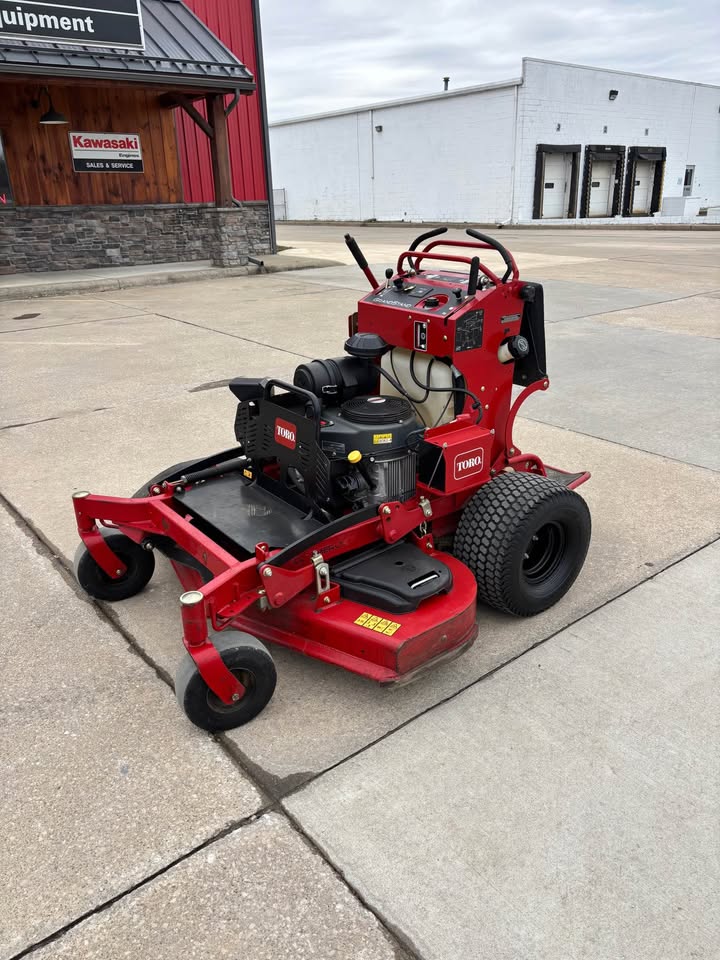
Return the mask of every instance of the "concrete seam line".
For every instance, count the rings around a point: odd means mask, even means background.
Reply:
[[[151,315],[148,311],[117,317],[98,318],[90,320],[85,320],[69,321],[65,323],[40,325],[36,326],[7,330],[0,331],[0,337],[10,333],[24,333],[38,330],[62,328],[68,326],[83,325],[102,322],[119,320],[134,319],[138,317]]]
[[[0,426],[0,431],[15,429],[36,424],[55,421],[64,418],[56,417],[47,417],[34,420],[7,424]]]
[[[392,924],[374,907],[370,903],[349,880],[341,868],[335,865],[323,848],[311,835],[307,833],[298,819],[287,810],[282,799],[279,803],[280,809],[290,824],[306,845],[328,865],[333,873],[350,892],[360,905],[374,916],[380,925],[396,952],[396,960],[423,960],[422,955],[418,948],[399,928]]]
[[[317,290],[304,291],[299,293],[282,293],[284,294],[276,299],[280,300],[294,300],[299,297],[310,296],[318,296],[320,291],[327,288],[329,284],[318,281],[304,280],[298,280],[293,277],[289,277],[287,282],[294,283],[302,283],[306,285],[312,285],[318,288]],[[94,299],[120,306],[132,308],[129,304],[106,297],[95,297]],[[346,290],[353,293],[358,293],[359,291],[340,282],[331,285],[333,289]],[[151,310],[143,310],[142,313],[163,316],[168,319],[178,320],[178,322],[184,322],[178,319],[169,315],[157,314]],[[280,283],[285,274],[280,275],[274,274],[272,277]],[[259,302],[263,300],[263,297],[259,296],[246,302]]]
[[[552,427],[570,433],[574,433],[627,449],[642,453],[646,455],[682,465],[692,469],[706,471],[714,475],[720,472],[714,468],[690,462],[629,444],[588,433],[548,421],[537,419],[524,414],[519,420],[524,420]]]
[[[175,859],[124,890],[73,919],[52,933],[24,948],[19,952],[10,956],[7,960],[19,960],[56,941],[60,940],[64,935],[94,916],[103,913],[129,895],[141,889],[204,849],[258,820],[267,813],[274,811],[275,804],[261,808],[253,814],[239,820],[216,832]]]
[[[661,574],[710,546],[720,541],[720,533],[708,541],[694,548],[682,556],[668,563],[637,583],[630,586],[577,617],[511,658],[497,665],[487,672],[441,700],[428,706],[414,716],[407,719],[371,742],[359,748],[291,790],[282,797],[281,803],[284,809],[284,800],[306,789],[326,774],[367,751],[434,710],[452,701],[462,694],[481,683],[583,620],[654,579]]]
[[[306,355],[291,351],[281,347],[255,340],[225,331],[200,325],[191,321],[179,319],[163,314],[154,314],[157,316],[192,327],[199,330],[209,333],[214,333],[232,338],[243,342],[250,343],[303,359],[311,359],[310,355]]]
[[[421,960],[420,956],[399,932],[390,927],[385,921],[365,900],[334,864],[306,833],[279,800],[273,798],[252,814],[229,825],[156,871],[90,910],[80,915],[62,927],[12,956],[8,960],[18,960],[59,939],[65,934],[89,918],[108,909],[126,896],[143,887],[203,849],[272,811],[281,812],[301,837],[341,881],[364,908],[375,916],[392,945],[396,948],[397,960]],[[153,668],[158,678],[172,687],[165,671],[150,658],[132,635],[113,619],[109,617],[104,607],[87,600],[55,550],[5,496],[0,493],[0,502],[27,536],[38,553],[58,569],[64,580],[74,586],[76,593],[95,609],[100,618],[111,625],[127,642],[131,649],[146,663]],[[267,797],[268,792],[242,765],[239,757],[220,736],[214,736],[214,740],[237,768],[249,779],[261,797]],[[397,952],[398,945],[402,948],[402,953]]]
[[[160,681],[174,691],[174,683],[168,672],[149,655],[135,636],[122,625],[114,612],[107,604],[91,600],[82,590],[71,572],[69,561],[65,562],[60,551],[26,518],[4,494],[0,493],[0,506],[4,507],[30,541],[38,554],[49,561],[80,600],[87,604],[96,614],[100,620],[108,624],[116,633],[120,635],[132,652],[150,667]],[[229,748],[228,743],[219,735],[208,734],[227,757],[238,772],[246,778],[257,792],[265,807],[269,810],[276,798],[258,779],[251,770],[244,766],[238,753]]]
[[[596,313],[579,315],[575,317],[562,318],[558,320],[548,320],[549,323],[556,324],[591,318],[608,314],[613,314],[617,312],[621,312],[644,309],[681,301],[682,300],[691,300],[717,291],[706,291],[662,300],[652,301],[634,306],[622,307],[600,311]],[[552,282],[569,282],[578,283],[578,281],[564,281],[556,279]],[[612,289],[618,290],[629,289],[615,287]],[[696,334],[682,334],[684,335],[696,337]],[[677,333],[677,331],[659,331],[662,332]],[[714,338],[702,337],[705,339],[716,339]],[[639,329],[648,329],[640,327]]]

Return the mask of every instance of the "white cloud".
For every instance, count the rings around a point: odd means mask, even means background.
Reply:
[[[708,83],[720,83],[720,21],[715,4],[700,0],[692,7],[670,0],[647,0],[643,3],[612,0],[582,6],[520,0],[488,5],[472,0],[414,0],[401,6],[373,0],[351,5],[341,0],[263,0],[261,13],[268,103],[271,120],[386,100],[442,91],[442,77],[449,74],[453,88],[519,77],[523,55]]]

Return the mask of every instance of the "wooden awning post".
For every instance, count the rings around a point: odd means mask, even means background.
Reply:
[[[206,96],[207,117],[213,131],[213,135],[210,139],[210,145],[215,197],[215,203],[217,207],[231,207],[233,199],[228,132],[224,101],[224,95],[214,94]]]

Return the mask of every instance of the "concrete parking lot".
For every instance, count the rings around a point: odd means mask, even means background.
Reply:
[[[0,303],[0,522],[4,564],[3,695],[0,699],[0,860],[4,885],[0,919],[0,960],[22,957],[114,960],[124,956],[405,960],[713,960],[720,956],[718,611],[720,607],[720,463],[716,385],[720,361],[720,232],[672,230],[506,230],[499,235],[516,256],[522,275],[545,284],[550,391],[529,400],[517,430],[520,444],[560,467],[593,472],[582,492],[593,514],[593,540],[584,572],[557,607],[531,620],[515,620],[481,609],[479,640],[466,655],[406,687],[388,689],[288,651],[273,650],[280,678],[273,701],[255,722],[213,738],[192,727],[174,702],[171,682],[181,651],[176,578],[163,562],[146,591],[121,605],[94,604],[77,591],[68,573],[77,540],[69,494],[76,488],[127,496],[164,466],[231,446],[234,400],[223,384],[236,375],[288,375],[304,359],[339,355],[354,302],[368,286],[342,244],[342,225],[279,225],[279,241],[292,253],[341,263],[317,269]],[[353,230],[371,262],[382,271],[422,228],[362,226]]]

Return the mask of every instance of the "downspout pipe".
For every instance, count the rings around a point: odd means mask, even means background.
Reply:
[[[258,83],[257,87],[259,100],[264,152],[264,163],[268,205],[271,254],[277,253],[277,242],[274,207],[267,108],[265,88],[265,79],[260,16],[259,0],[252,0],[256,62],[256,71]]]

